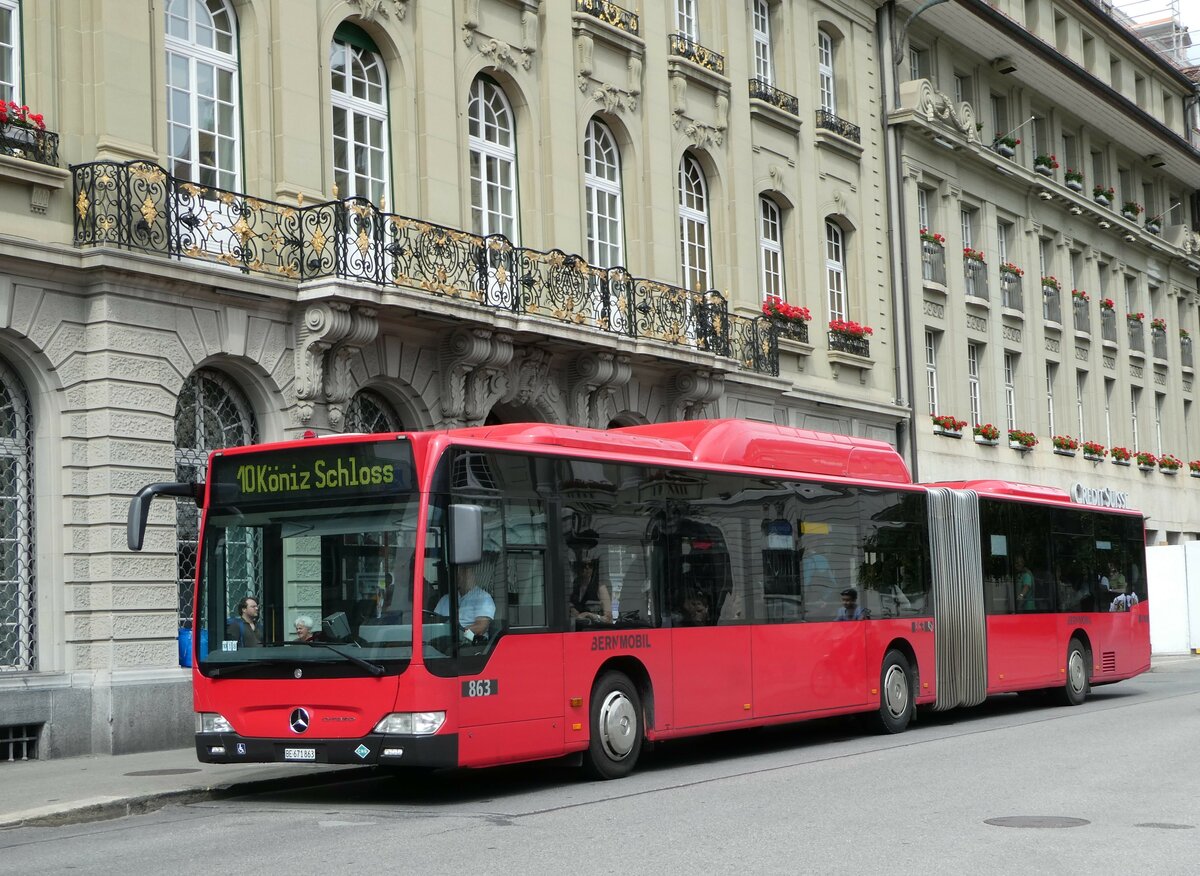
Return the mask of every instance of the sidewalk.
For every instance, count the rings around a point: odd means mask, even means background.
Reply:
[[[48,826],[108,819],[155,810],[169,803],[192,802],[237,794],[317,784],[364,771],[363,767],[340,765],[270,764],[220,765],[199,763],[193,748],[133,754],[81,757],[0,765],[0,830],[22,826]]]

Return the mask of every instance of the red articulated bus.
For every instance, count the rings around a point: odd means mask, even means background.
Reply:
[[[904,731],[918,705],[940,710],[972,705],[1003,691],[1053,690],[1067,704],[1079,704],[1092,686],[1131,677],[1150,668],[1143,517],[1125,508],[1079,505],[1062,491],[993,480],[915,486],[902,459],[886,443],[739,420],[712,420],[596,430],[533,423],[416,433],[331,436],[214,452],[205,484],[154,484],[143,489],[129,507],[129,547],[139,549],[154,495],[193,496],[203,507],[193,629],[197,757],[204,762],[304,762],[476,767],[577,754],[595,777],[618,778],[633,769],[645,741],[850,713],[866,713],[886,732]]]

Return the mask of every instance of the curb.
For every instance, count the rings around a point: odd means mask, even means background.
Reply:
[[[350,767],[317,774],[240,780],[227,783],[124,797],[102,802],[77,805],[66,804],[57,811],[23,816],[0,816],[0,831],[32,827],[54,827],[108,820],[150,813],[169,805],[184,805],[211,800],[220,800],[252,793],[263,793],[293,790],[365,778],[371,767]]]

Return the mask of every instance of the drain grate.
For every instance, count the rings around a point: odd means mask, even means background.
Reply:
[[[37,758],[37,747],[41,724],[30,724],[26,725],[10,725],[0,726],[0,763],[32,760]]]
[[[1085,826],[1092,823],[1086,819],[1058,816],[1007,816],[988,819],[984,823],[994,826],[1017,828],[1068,828]]]
[[[130,777],[163,776],[183,775],[186,774],[197,773],[201,771],[199,768],[171,768],[167,769],[156,769],[137,771],[126,773],[125,776]]]

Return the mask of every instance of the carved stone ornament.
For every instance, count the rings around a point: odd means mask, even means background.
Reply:
[[[440,373],[442,385],[441,403],[443,426],[468,425],[480,425],[493,405],[507,394],[509,386],[508,366],[513,357],[512,336],[485,328],[460,328],[451,333],[444,341],[440,353]]]
[[[480,54],[487,58],[497,67],[509,66],[514,68],[519,67],[527,71],[532,68],[532,59],[529,53],[523,50],[514,49],[509,43],[494,38],[485,41],[479,48]],[[474,44],[473,31],[468,31],[464,40],[469,47]]]
[[[912,110],[930,122],[937,121],[951,128],[969,142],[980,143],[973,106],[965,101],[957,104],[948,96],[935,90],[928,79],[919,79],[901,83],[899,101],[901,106]]]
[[[670,400],[668,404],[671,420],[684,420],[699,419],[705,417],[705,407],[721,398],[724,388],[724,374],[702,370],[678,371],[671,382]]]
[[[398,21],[403,21],[406,17],[410,0],[347,0],[350,4],[358,7],[360,17],[365,21],[370,22],[378,18],[385,18],[394,12]]]
[[[297,329],[296,372],[295,388],[298,419],[305,424],[312,418],[316,404],[331,400],[336,413],[331,409],[331,422],[339,426],[345,403],[350,393],[349,363],[354,354],[375,338],[377,331],[376,312],[373,308],[355,307],[343,302],[321,302],[311,304],[305,309],[302,321]],[[330,351],[336,348],[336,353],[331,362]]]
[[[568,388],[567,409],[569,423],[596,428],[602,428],[611,418],[611,398],[616,389],[628,383],[632,370],[629,357],[605,352],[588,351],[579,355],[569,364],[567,384]]]
[[[557,388],[550,378],[550,371],[552,356],[551,352],[535,347],[516,349],[509,367],[506,390],[500,401],[504,403],[515,403],[525,406],[533,405],[540,397],[547,396],[553,403],[557,398]]]

